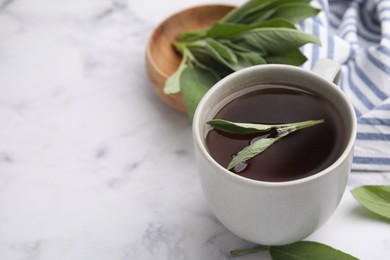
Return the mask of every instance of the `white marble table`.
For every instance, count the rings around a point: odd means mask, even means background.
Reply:
[[[207,1],[203,0],[176,1],[168,0],[0,0],[0,259],[58,260],[67,259],[85,260],[156,259],[229,259],[228,250],[253,245],[238,238],[225,229],[211,213],[202,194],[194,164],[190,124],[186,117],[165,106],[156,96],[147,78],[144,67],[144,49],[152,28],[166,16],[182,8]],[[349,191],[353,187],[365,184],[390,184],[390,173],[352,173],[347,191],[335,215],[320,229],[307,239],[328,244],[363,259],[390,259],[390,225],[367,212],[354,201]],[[269,259],[266,253],[238,259]],[[242,1],[218,1],[213,2],[241,3]]]

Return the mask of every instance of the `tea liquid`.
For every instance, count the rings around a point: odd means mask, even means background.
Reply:
[[[236,168],[232,171],[240,175],[251,179],[274,182],[287,181],[298,179],[315,174],[331,165],[341,154],[345,146],[345,130],[340,116],[337,110],[321,96],[291,86],[271,85],[256,86],[250,93],[237,93],[236,97],[221,108],[213,118],[245,123],[258,123],[269,124],[292,123],[301,121],[325,119],[324,123],[297,131],[282,138],[273,144],[262,153],[247,161],[247,163]],[[237,135],[225,133],[212,129],[207,133],[206,142],[210,155],[221,165],[226,168],[232,157],[249,144],[255,139],[261,138],[261,134],[253,135]]]

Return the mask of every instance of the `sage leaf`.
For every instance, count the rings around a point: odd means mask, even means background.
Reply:
[[[192,119],[195,112],[197,106],[204,94],[208,91],[210,87],[214,85],[219,79],[213,71],[204,67],[191,67],[189,66],[183,70],[182,75],[180,79],[181,89],[183,101],[186,108],[187,113],[190,119]]]
[[[270,4],[271,0],[260,1],[258,0],[250,0],[245,3],[237,8],[236,8],[231,11],[224,17],[223,17],[221,21],[223,22],[240,23],[241,20],[252,10],[258,8],[263,8]]]
[[[262,133],[267,132],[274,128],[279,132],[283,132],[287,131],[290,132],[298,130],[318,124],[324,122],[324,120],[310,120],[293,123],[281,124],[268,124],[246,123],[240,123],[232,122],[227,120],[219,119],[208,120],[207,124],[208,124],[214,128],[224,132],[235,134],[247,134]]]
[[[206,35],[208,36],[206,37],[217,38],[228,38],[244,32],[248,31],[255,28],[258,28],[253,26],[240,24],[226,23],[215,23],[208,31]]]
[[[237,52],[254,52],[250,48],[246,48],[245,44],[244,46],[243,46],[236,43],[232,43],[231,41],[227,40],[219,40],[224,44],[234,51]],[[260,55],[264,55],[266,54],[265,52],[259,53],[256,52],[256,53]]]
[[[180,79],[183,71],[188,67],[186,63],[186,59],[184,58],[183,58],[177,70],[165,81],[164,88],[164,94],[172,94],[180,92]]]
[[[249,66],[260,64],[264,64],[267,62],[257,53],[252,51],[244,52],[239,52],[235,51],[229,47],[230,45],[222,43],[223,42],[217,44],[216,45],[217,41],[210,41],[208,38],[200,43],[200,41],[197,45],[204,44],[206,51],[203,53],[209,56],[222,65],[225,66],[233,71],[236,71]],[[225,58],[230,55],[230,58],[227,59]],[[208,44],[212,42],[214,44]]]
[[[205,36],[212,38],[229,38],[238,34],[254,29],[258,28],[277,27],[296,29],[295,25],[290,22],[286,20],[277,18],[278,19],[272,19],[251,25],[241,24],[227,23],[223,23],[219,22],[214,24],[207,32]]]
[[[226,50],[221,50],[220,48],[216,48],[215,49],[216,45],[210,45],[208,39],[200,41],[198,41],[195,43],[198,45],[194,45],[190,47],[191,48],[193,48],[193,46],[198,49],[199,46],[203,46],[203,54],[205,54],[216,61],[225,66],[229,68],[233,71],[232,64],[233,66],[234,62],[231,62],[223,57],[223,55],[228,54],[224,51]],[[234,53],[235,59],[237,62],[237,58]]]
[[[268,20],[267,20],[257,23],[254,24],[252,29],[259,28],[274,27],[272,28],[279,27],[284,28],[297,29],[295,25],[289,21],[285,19],[281,18],[273,18]]]
[[[272,18],[283,18],[288,20],[293,23],[297,23],[306,18],[317,15],[320,11],[320,10],[309,5],[302,3],[288,3],[277,8],[277,9],[274,14],[273,12]]]
[[[233,158],[230,162],[227,167],[228,170],[230,170],[242,163],[243,163],[261,153],[274,143],[274,142],[278,140],[278,138],[261,138],[252,144],[246,147],[242,150],[235,156]]]
[[[195,31],[183,31],[178,34],[178,38],[182,41],[193,41],[201,39],[206,37],[206,32],[207,34],[208,29],[201,29],[203,30]]]
[[[264,57],[267,63],[286,64],[291,65],[298,66],[302,64],[307,61],[307,59],[305,55],[301,53],[300,49],[295,49],[290,51],[282,53],[274,54],[267,56]]]
[[[245,40],[250,44],[254,46],[258,46],[262,49],[266,51],[270,54],[284,53],[302,46],[305,44],[310,43],[321,44],[319,39],[315,36],[298,30],[287,28],[260,28],[245,32],[236,36],[238,40]]]
[[[255,65],[265,64],[267,63],[265,59],[260,55],[258,53],[252,52],[236,52],[237,59],[237,63],[235,64],[231,64],[230,67],[235,71],[237,71],[244,68]]]
[[[231,63],[237,63],[237,58],[234,52],[227,46],[226,46],[222,43],[218,42],[218,41],[211,38],[207,38],[206,41],[206,42],[209,46],[208,47],[213,50],[213,52],[217,53],[219,57],[223,58],[226,62]]]
[[[292,0],[265,0],[261,1],[257,0],[250,0],[239,7],[234,9],[227,14],[222,20],[223,22],[242,23],[249,23],[253,22],[248,17],[257,17],[253,14],[258,14],[265,10],[271,10],[277,6],[279,6],[284,3],[290,3]],[[311,0],[295,0],[295,2],[300,2],[308,4]]]
[[[310,241],[302,241],[291,244],[282,246],[271,246],[269,251],[273,260],[293,260],[312,259],[331,260],[335,259],[340,260],[355,260],[359,259],[355,257],[336,249],[321,243]]]
[[[246,49],[247,51],[257,53],[262,56],[268,55],[266,50],[264,49],[263,48],[261,44],[254,45],[246,40],[238,37],[233,37],[230,39],[233,45],[239,46],[242,48]]]
[[[253,143],[247,146],[236,154],[230,162],[227,167],[228,170],[232,169],[242,163],[244,163],[248,160],[258,155],[263,152],[276,141],[296,131],[319,124],[324,122],[324,120],[309,120],[300,122],[284,124],[264,124],[242,123],[237,123],[225,120],[219,119],[214,119],[207,122],[208,124],[216,129],[229,133],[236,134],[245,134],[262,133],[270,131],[271,129],[275,128],[278,134],[273,138],[261,138]]]
[[[289,0],[272,0],[268,1],[258,1],[263,3],[258,4],[257,7],[253,8],[245,13],[239,22],[241,23],[248,24],[259,22],[268,19],[272,18],[272,17],[279,8],[287,4],[289,4],[292,2]],[[302,3],[308,5],[310,1],[311,0],[295,0],[294,2],[298,3]]]
[[[224,132],[235,134],[249,134],[266,132],[272,129],[275,125],[260,124],[246,123],[237,123],[225,120],[219,119],[214,119],[207,122],[207,124],[208,124],[214,128],[220,130]]]
[[[265,9],[263,10],[255,10],[251,13],[245,16],[245,17],[241,22],[241,23],[246,24],[256,23],[264,21],[267,19],[270,19],[272,16],[276,11],[275,9]]]
[[[212,68],[212,71],[216,73],[220,79],[232,73],[234,70],[230,68],[216,59],[211,55],[209,51],[204,48],[191,48],[191,52],[192,52],[196,60],[205,67]]]
[[[380,186],[382,185],[374,186],[363,186],[355,188],[351,192],[357,201],[367,209],[385,218],[390,220],[390,185],[386,186]]]
[[[237,60],[235,63],[225,64],[224,65],[231,69],[233,71],[237,71],[244,68],[255,65],[264,64],[268,63],[265,60],[262,56],[260,51],[252,51],[242,46],[235,44],[232,43],[228,41],[223,41],[224,44],[234,51],[237,58]]]

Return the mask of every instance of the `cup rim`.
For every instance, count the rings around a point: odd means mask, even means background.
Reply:
[[[298,185],[318,179],[332,171],[346,160],[352,150],[353,150],[357,131],[357,122],[353,106],[341,89],[332,82],[328,81],[311,71],[296,66],[280,64],[263,64],[253,66],[234,72],[217,82],[202,98],[198,105],[193,118],[192,130],[195,145],[199,148],[202,154],[207,160],[210,163],[219,169],[218,174],[224,174],[225,177],[228,177],[245,184],[255,186],[280,187]],[[230,171],[216,162],[209,153],[203,140],[204,139],[199,130],[200,119],[203,108],[207,106],[208,100],[221,88],[229,81],[246,74],[261,73],[259,72],[265,69],[290,70],[312,78],[325,84],[332,86],[334,91],[344,100],[348,108],[348,112],[352,119],[351,131],[348,134],[348,141],[339,158],[326,168],[312,175],[294,180],[275,182],[256,180],[241,176]]]

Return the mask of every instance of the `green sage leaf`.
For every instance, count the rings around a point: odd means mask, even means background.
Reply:
[[[378,185],[379,186],[363,186],[355,188],[351,192],[352,194],[359,203],[372,212],[388,219],[390,219],[390,185],[386,186],[382,186]]]
[[[278,7],[271,17],[274,18],[283,18],[293,23],[297,23],[306,18],[317,15],[320,11],[320,10],[309,5],[304,3],[287,3],[289,4],[285,4]]]
[[[183,71],[188,67],[186,63],[186,59],[183,57],[181,62],[177,70],[165,81],[164,88],[164,94],[172,94],[180,92],[180,79]]]
[[[245,40],[250,44],[254,46],[258,46],[265,51],[270,54],[274,54],[283,53],[299,48],[305,44],[310,43],[321,44],[320,40],[316,36],[301,31],[288,28],[260,28],[245,32],[236,36],[237,41]]]
[[[182,41],[193,41],[201,39],[206,37],[206,32],[207,34],[208,29],[201,29],[203,30],[193,31],[183,31],[178,34],[178,38]]]
[[[292,123],[280,124],[268,124],[246,123],[238,123],[225,120],[221,119],[214,119],[209,121],[206,123],[214,128],[224,132],[235,134],[247,134],[262,133],[267,132],[274,128],[279,132],[286,132],[284,131],[290,132],[295,131],[322,123],[325,121],[323,120],[310,120]]]
[[[238,34],[254,29],[258,28],[277,27],[296,29],[295,25],[290,22],[286,20],[277,18],[278,19],[272,19],[255,24],[251,25],[242,24],[226,23],[216,23],[207,31],[206,36],[212,38],[229,38]]]
[[[255,28],[258,28],[250,25],[237,24],[229,23],[216,23],[208,30],[207,35],[207,37],[216,38],[228,38]]]
[[[250,42],[249,43],[246,39],[242,39],[242,38],[237,40],[237,37],[235,37],[232,40],[233,43],[249,50],[253,52],[256,52],[262,55],[262,56],[269,55],[266,50],[267,49],[264,49],[262,44],[254,44]]]
[[[262,10],[254,10],[250,13],[246,15],[244,19],[241,21],[240,22],[244,24],[249,24],[261,22],[271,18],[271,16],[277,11],[274,9],[266,9]]]
[[[194,54],[197,51],[191,48],[195,48],[199,50],[199,45],[203,44],[205,48],[202,52],[222,65],[228,68],[233,71],[236,71],[249,66],[260,64],[264,64],[267,62],[257,53],[252,51],[244,52],[239,52],[235,51],[229,47],[230,45],[223,42],[216,44],[218,42],[207,39],[203,41],[197,41],[195,45],[189,46]],[[224,57],[229,55],[231,55],[230,61]],[[212,42],[214,44],[208,44]]]
[[[357,258],[341,251],[321,243],[310,241],[301,241],[295,243],[283,246],[274,246],[270,247],[270,252],[272,259],[277,260],[297,260],[310,259],[333,260],[335,259],[340,260],[357,260]]]
[[[235,134],[247,134],[260,133],[269,131],[274,127],[278,125],[263,124],[243,123],[237,123],[225,120],[219,119],[214,119],[207,122],[207,124],[208,124],[214,128],[220,130],[224,132]]]
[[[237,63],[229,66],[235,71],[237,71],[241,69],[255,65],[265,64],[267,63],[265,59],[261,57],[258,53],[254,52],[236,52],[237,59]]]
[[[256,0],[250,0],[245,3],[229,12],[226,16],[223,17],[221,21],[223,22],[240,23],[240,22],[247,14],[249,12],[254,9],[260,8],[264,8],[265,6],[269,5],[272,0],[266,0],[262,1]]]
[[[269,1],[261,1],[259,2],[263,2],[256,7],[249,10],[245,13],[239,22],[240,23],[244,24],[248,24],[255,23],[263,21],[267,19],[271,19],[272,17],[279,8],[287,4],[291,4],[291,0],[273,0]],[[296,3],[302,3],[308,5],[310,1],[311,0],[295,0]]]
[[[267,55],[266,51],[259,46],[260,45],[255,46],[251,44],[244,40],[238,40],[234,39],[234,42],[233,42],[229,40],[220,40],[226,45],[236,52],[255,53],[261,56],[263,56]]]
[[[251,144],[240,151],[237,154],[230,162],[227,167],[228,170],[232,169],[238,165],[245,162],[253,157],[258,155],[264,151],[275,142],[280,139],[296,131],[319,124],[324,122],[324,120],[309,120],[295,123],[281,124],[263,124],[241,123],[237,123],[225,120],[218,119],[214,119],[207,122],[208,124],[216,129],[226,132],[234,134],[245,134],[262,133],[270,131],[273,128],[275,128],[278,134],[275,138],[262,138]]]
[[[295,25],[289,21],[285,19],[281,18],[274,18],[267,20],[257,23],[254,24],[252,29],[258,28],[262,28],[273,27],[271,28],[279,27],[284,28],[297,29]]]
[[[232,70],[235,71],[248,67],[255,65],[263,64],[267,63],[265,59],[261,56],[261,51],[252,51],[242,46],[235,44],[232,43],[228,41],[223,41],[223,43],[227,46],[233,51],[234,51],[237,58],[237,62],[233,64],[223,64]]]
[[[279,139],[277,138],[261,138],[252,144],[246,147],[237,154],[230,162],[227,167],[228,170],[232,169],[242,163],[244,163],[248,160],[256,156],[264,151],[276,141]]]
[[[273,10],[272,9],[285,3],[291,3],[291,0],[265,0],[261,1],[257,0],[249,0],[249,1],[238,7],[229,12],[222,20],[223,22],[242,23],[249,23],[253,22],[253,18],[259,17],[262,12],[266,11]],[[311,0],[295,0],[295,2],[309,3]],[[266,15],[263,19],[267,19]]]
[[[232,69],[233,62],[231,62],[225,59],[222,55],[227,54],[225,53],[221,53],[221,49],[215,48],[215,44],[214,46],[209,44],[208,41],[208,39],[204,40],[198,41],[193,44],[188,48],[193,48],[200,49],[199,46],[202,46],[203,50],[200,50],[204,54],[208,55],[209,57],[214,59],[214,60],[227,67],[234,71],[233,67]],[[234,58],[237,60],[237,57]]]
[[[240,45],[236,43],[233,43],[229,40],[221,40],[221,42],[237,53],[238,52],[254,52],[254,51],[249,48],[246,48],[248,47],[244,45]],[[265,52],[261,53],[256,52],[256,53],[260,55],[264,55],[266,54]]]
[[[181,89],[183,101],[185,105],[187,113],[190,119],[192,119],[195,112],[197,106],[204,94],[208,91],[210,87],[214,85],[219,79],[213,71],[204,67],[188,67],[183,70],[180,80]]]
[[[307,59],[305,55],[298,49],[295,49],[284,53],[280,53],[267,56],[264,57],[267,63],[284,64],[299,66],[300,65],[307,61]]]
[[[210,52],[204,48],[191,48],[191,51],[198,62],[204,66],[212,69],[219,77],[220,78],[222,78],[234,72],[234,70],[230,68],[216,59],[215,59],[213,55],[210,55]]]
[[[237,63],[237,58],[235,54],[229,47],[224,45],[224,44],[219,42],[216,40],[209,38],[208,39],[207,37],[206,42],[213,51],[214,52],[218,54],[218,56],[225,60],[226,62],[234,64]]]

